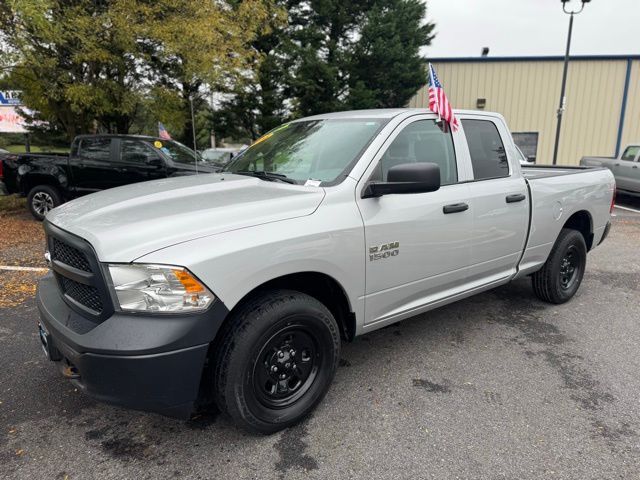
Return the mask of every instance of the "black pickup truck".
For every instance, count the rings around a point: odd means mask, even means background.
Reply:
[[[0,154],[0,192],[11,194],[15,193],[27,196],[29,209],[36,219],[42,220],[48,211],[66,201],[90,193],[110,188],[149,180],[200,173],[210,173],[216,170],[215,166],[202,161],[199,155],[197,166],[194,152],[180,143],[155,137],[127,135],[82,135],[74,138],[69,155],[55,154]]]

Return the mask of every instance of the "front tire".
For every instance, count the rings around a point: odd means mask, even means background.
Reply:
[[[532,277],[533,290],[537,297],[544,301],[555,304],[561,304],[566,302],[574,296],[580,286],[586,267],[587,248],[583,235],[578,231],[571,229],[562,229],[547,260],[541,270],[534,273]]]
[[[29,191],[27,199],[28,207],[33,217],[41,222],[45,217],[49,211],[63,203],[61,194],[56,188],[48,185],[39,185],[34,187]]]
[[[340,335],[336,320],[326,306],[311,296],[290,290],[276,290],[261,293],[239,308],[231,318],[216,352],[214,375],[214,390],[218,407],[229,415],[237,425],[252,432],[269,434],[295,424],[308,415],[322,399],[328,390],[338,366],[340,351]]]

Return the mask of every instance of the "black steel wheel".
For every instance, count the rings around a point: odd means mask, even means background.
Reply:
[[[549,303],[560,304],[568,301],[575,295],[581,283],[585,271],[587,250],[585,239],[581,233],[572,229],[563,229],[553,247],[549,256],[542,269],[532,275],[532,283],[535,294],[541,299]]]
[[[299,292],[284,290],[278,290],[261,293],[232,312],[232,316],[221,334],[221,340],[214,348],[214,393],[218,407],[231,416],[237,425],[252,432],[271,433],[297,423],[312,411],[325,395],[334,377],[338,364],[340,349],[340,336],[337,322],[327,307],[313,297]]]

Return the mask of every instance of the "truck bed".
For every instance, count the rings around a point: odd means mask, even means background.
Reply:
[[[570,175],[596,169],[600,169],[604,167],[567,166],[538,165],[533,166],[520,166],[524,177],[528,180],[534,180],[542,178],[557,177],[559,176]]]

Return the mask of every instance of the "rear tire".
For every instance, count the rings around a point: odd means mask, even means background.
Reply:
[[[566,228],[561,231],[543,268],[532,275],[532,286],[537,297],[544,301],[555,304],[561,304],[566,302],[574,296],[580,286],[586,267],[587,248],[583,235],[578,231]]]
[[[34,218],[40,221],[44,220],[45,216],[49,211],[63,203],[61,194],[55,187],[47,185],[39,185],[32,188],[29,192],[27,200],[29,210]]]
[[[274,290],[261,293],[242,306],[236,311],[222,334],[222,339],[215,352],[214,391],[217,406],[231,417],[237,425],[251,432],[269,434],[295,424],[309,414],[322,399],[328,390],[337,369],[340,352],[340,335],[337,322],[325,305],[309,295],[289,290]]]

